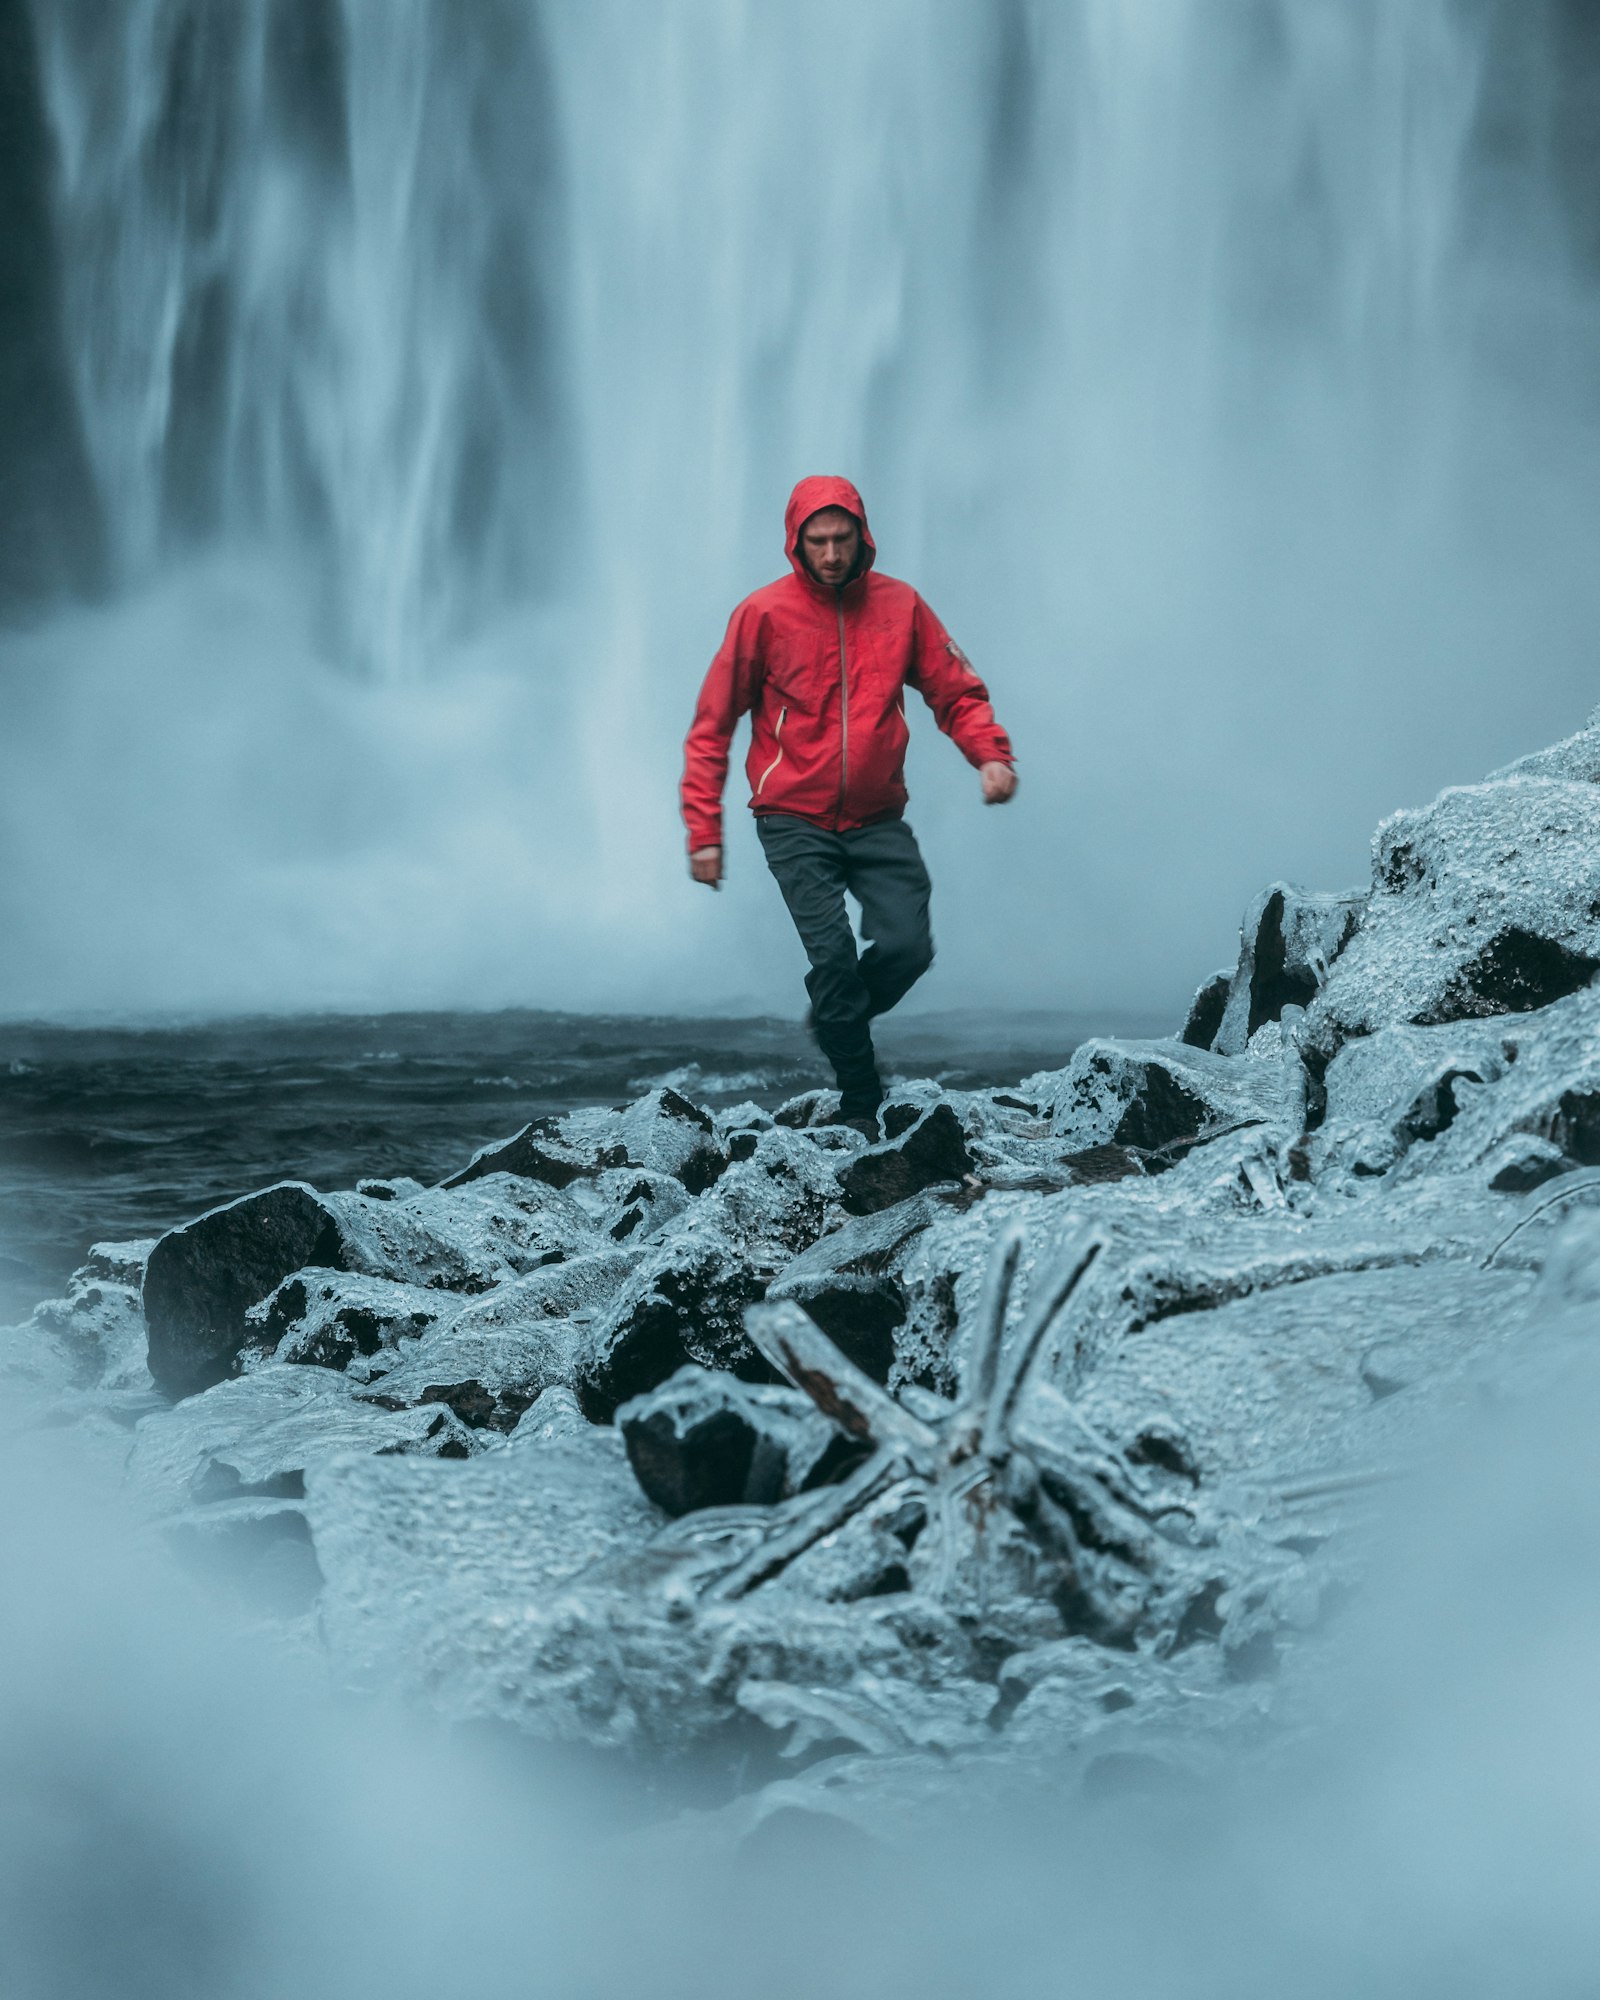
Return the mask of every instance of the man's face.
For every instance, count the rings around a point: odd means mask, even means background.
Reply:
[[[854,570],[860,547],[860,530],[856,517],[844,508],[827,507],[809,516],[801,528],[801,551],[807,566],[820,583],[834,587],[842,585]]]

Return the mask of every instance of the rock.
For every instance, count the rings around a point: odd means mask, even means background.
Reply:
[[[1600,785],[1600,706],[1590,714],[1582,729],[1558,743],[1519,759],[1491,775],[1490,782],[1528,778],[1554,778]]]
[[[888,1208],[936,1184],[959,1181],[974,1168],[960,1123],[950,1105],[939,1102],[898,1135],[856,1155],[838,1171],[844,1206],[853,1214],[864,1215]]]
[[[244,1352],[273,1353],[279,1361],[345,1370],[359,1359],[374,1357],[403,1338],[421,1335],[460,1307],[458,1299],[438,1291],[358,1274],[306,1268],[292,1275],[245,1313],[250,1338]]]
[[[687,1362],[767,1375],[743,1331],[743,1309],[763,1296],[764,1286],[734,1244],[713,1228],[698,1225],[673,1236],[638,1266],[597,1324],[587,1353],[580,1364],[579,1397],[590,1421],[608,1423],[619,1404],[659,1386]]]
[[[467,1329],[452,1324],[426,1336],[367,1387],[362,1398],[390,1411],[442,1404],[469,1430],[510,1433],[547,1387],[568,1385],[573,1375],[578,1342],[570,1322],[548,1321],[529,1331]]]
[[[466,1167],[440,1184],[444,1189],[454,1189],[491,1174],[504,1173],[534,1180],[562,1191],[579,1178],[596,1174],[604,1165],[622,1164],[621,1148],[612,1148],[609,1156],[596,1149],[586,1152],[566,1144],[561,1137],[559,1120],[547,1117],[534,1120],[511,1138],[492,1143],[475,1154]]]
[[[1175,1163],[1191,1146],[1226,1129],[1277,1118],[1284,1112],[1282,1067],[1268,1062],[1241,1061],[1170,1040],[1124,1042],[1098,1039],[1082,1043],[1062,1071],[1041,1073],[1027,1079],[1024,1088],[1047,1107],[1055,1132],[1072,1146],[1066,1160],[1086,1177],[1113,1177],[1114,1158],[1099,1151],[1107,1146],[1135,1149],[1147,1171]]]
[[[1509,1067],[1504,1034],[1493,1024],[1466,1022],[1427,1028],[1397,1025],[1344,1045],[1325,1073],[1326,1114],[1316,1145],[1317,1178],[1331,1165],[1360,1176],[1387,1173],[1416,1144],[1431,1142],[1451,1127],[1471,1090],[1496,1081]]]
[[[642,1244],[673,1224],[687,1209],[691,1199],[678,1179],[667,1173],[631,1166],[605,1169],[575,1196],[607,1237],[617,1244]]]
[[[214,1210],[159,1239],[150,1253],[143,1284],[143,1308],[148,1331],[150,1372],[159,1386],[175,1396],[190,1395],[224,1379],[249,1334],[245,1313],[291,1274],[312,1263],[343,1269],[343,1243],[337,1219],[323,1198],[305,1184],[288,1181]]]
[[[773,1115],[775,1124],[790,1129],[811,1129],[832,1124],[838,1116],[840,1097],[838,1091],[817,1089],[802,1093],[781,1105]]]
[[[473,1436],[446,1407],[414,1407],[392,1412],[368,1400],[358,1384],[330,1369],[282,1367],[270,1363],[242,1378],[217,1384],[139,1422],[127,1463],[130,1482],[145,1503],[159,1512],[247,1497],[284,1498],[298,1492],[305,1472],[342,1454],[460,1456],[474,1448]]]
[[[620,1127],[629,1163],[674,1176],[691,1196],[702,1194],[718,1180],[728,1163],[710,1116],[671,1088],[653,1090],[622,1113]]]
[[[1383,823],[1374,839],[1372,892],[1361,928],[1307,1012],[1306,1047],[1325,1062],[1350,1040],[1398,1024],[1430,1025],[1529,1012],[1546,1007],[1587,986],[1600,966],[1600,789],[1590,782],[1520,775],[1495,782],[1447,790],[1426,810],[1398,813]]]
[[[639,1488],[615,1430],[583,1426],[576,1434],[559,1421],[460,1465],[391,1458],[347,1458],[309,1471],[305,1508],[326,1585],[318,1621],[340,1680],[434,1703],[456,1719],[497,1716],[550,1736],[593,1742],[602,1735],[616,1695],[610,1684],[621,1664],[606,1670],[562,1616],[566,1587],[598,1564],[640,1544],[664,1519]],[[629,1711],[624,1704],[613,1741],[624,1742]],[[555,1621],[556,1639],[543,1651],[546,1618]],[[564,1649],[569,1666],[563,1681],[555,1656]],[[544,1397],[523,1421],[536,1423]]]
[[[1233,969],[1225,967],[1215,973],[1197,990],[1178,1038],[1187,1046],[1211,1048],[1214,1044],[1224,1016],[1233,979]]]
[[[785,1387],[752,1384],[690,1364],[654,1390],[621,1406],[615,1414],[635,1473],[645,1493],[672,1516],[708,1507],[741,1504],[769,1505],[804,1489],[825,1460],[830,1474],[844,1469],[829,1449],[836,1435],[808,1397]]]
[[[1073,1184],[1084,1185],[1106,1184],[1145,1173],[1144,1155],[1129,1146],[1106,1143],[1085,1148],[1062,1156],[1061,1164],[1069,1169]]]
[[[786,1265],[768,1288],[769,1299],[794,1299],[856,1365],[875,1380],[886,1381],[896,1359],[897,1337],[908,1317],[907,1293],[893,1266],[901,1252],[932,1221],[933,1205],[923,1198],[848,1222]]]
[[[501,1174],[453,1192],[431,1190],[409,1197],[374,1201],[352,1193],[321,1194],[301,1183],[284,1183],[210,1212],[157,1241],[146,1266],[143,1297],[152,1377],[170,1394],[185,1395],[226,1378],[255,1331],[245,1314],[287,1278],[307,1267],[353,1272],[444,1291],[481,1293],[538,1267],[598,1247],[599,1235],[577,1204],[547,1186]]]
[[[1279,1019],[1287,1006],[1307,1007],[1358,930],[1367,895],[1361,891],[1338,894],[1311,894],[1281,882],[1265,889],[1247,913],[1242,927],[1239,959],[1211,1045],[1224,1054],[1239,1054],[1261,1026]]]
[[[836,1158],[817,1145],[813,1137],[775,1126],[758,1134],[739,1135],[752,1141],[744,1157],[735,1160],[713,1190],[701,1199],[698,1212],[732,1239],[743,1244],[754,1263],[775,1270],[843,1220]]]
[[[484,1149],[443,1187],[454,1188],[489,1174],[508,1173],[563,1189],[612,1169],[632,1167],[675,1178],[690,1195],[701,1194],[718,1179],[728,1160],[709,1115],[672,1088],[660,1088],[615,1111],[584,1109],[557,1119],[537,1119],[513,1137]]]

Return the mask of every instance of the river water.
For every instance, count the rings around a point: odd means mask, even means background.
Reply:
[[[440,1179],[480,1146],[536,1117],[594,1103],[617,1103],[665,1083],[714,1108],[749,1098],[768,1107],[827,1080],[824,1066],[797,1023],[767,1017],[719,1019],[580,1016],[517,1011],[273,1018],[146,1028],[0,1025],[0,1325],[19,1319],[40,1299],[57,1292],[93,1241],[149,1236],[253,1188],[291,1177],[325,1188],[348,1187],[365,1175]],[[878,1038],[888,1072],[932,1075],[957,1088],[1002,1083],[1061,1061],[1088,1033],[1170,1028],[1170,1023],[1041,1013],[991,1016],[927,1014],[879,1024]]]

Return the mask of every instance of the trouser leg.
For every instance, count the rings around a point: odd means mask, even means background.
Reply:
[[[933,947],[929,918],[931,884],[912,830],[903,820],[881,822],[841,836],[846,849],[846,885],[861,905],[861,929],[868,946],[860,956],[860,974],[867,991],[870,1015],[880,1015],[895,1006],[933,962]]]
[[[800,819],[766,814],[756,820],[762,847],[811,963],[806,982],[818,1044],[835,1071],[845,1116],[863,1115],[875,1110],[883,1097],[869,1027],[873,999],[863,975],[844,902],[849,869],[844,838]]]

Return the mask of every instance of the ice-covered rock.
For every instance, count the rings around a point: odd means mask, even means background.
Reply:
[[[599,1248],[602,1238],[575,1202],[543,1183],[497,1173],[454,1191],[432,1190],[385,1201],[348,1193],[322,1194],[301,1183],[284,1183],[222,1206],[159,1239],[149,1255],[142,1288],[151,1375],[169,1394],[186,1395],[226,1377],[253,1333],[246,1314],[288,1277],[308,1267],[352,1272],[448,1292],[479,1293],[545,1264]]]
[[[453,1189],[492,1174],[505,1173],[537,1181],[562,1191],[581,1178],[597,1174],[606,1166],[624,1162],[621,1146],[583,1148],[568,1144],[562,1135],[561,1120],[541,1116],[505,1140],[494,1141],[474,1154],[467,1166],[441,1183],[445,1189]]]
[[[749,1383],[690,1364],[650,1393],[625,1404],[615,1413],[630,1462],[643,1490],[668,1514],[678,1516],[700,1508],[740,1504],[770,1504],[838,1474],[859,1460],[860,1453],[831,1450],[838,1436],[808,1398],[789,1388]]]
[[[374,1356],[404,1338],[419,1336],[460,1310],[460,1297],[420,1286],[362,1274],[309,1267],[296,1272],[246,1311],[247,1352],[273,1353],[279,1361],[341,1369]]]
[[[756,1361],[741,1323],[745,1307],[762,1296],[764,1285],[735,1244],[712,1226],[697,1224],[677,1232],[640,1263],[595,1324],[578,1387],[584,1409],[595,1422],[609,1422],[619,1404],[660,1385],[688,1361],[711,1367],[747,1369]]]
[[[643,1244],[671,1226],[687,1209],[691,1199],[676,1176],[632,1165],[603,1170],[575,1193],[575,1199],[593,1216],[599,1228],[614,1242]]]
[[[307,1477],[306,1510],[326,1584],[320,1617],[340,1675],[361,1686],[391,1686],[416,1692],[454,1716],[542,1717],[553,1734],[606,1741],[617,1700],[616,1671],[584,1648],[570,1649],[564,1673],[548,1649],[549,1681],[539,1681],[528,1669],[552,1631],[571,1630],[561,1611],[562,1588],[601,1560],[639,1545],[664,1518],[639,1488],[616,1430],[548,1420],[539,1428],[543,1397],[522,1421],[535,1428],[503,1449],[462,1464],[431,1464],[396,1458],[350,1457],[320,1464]]]
[[[930,1197],[922,1196],[848,1222],[784,1266],[767,1290],[771,1300],[789,1299],[797,1302],[855,1364],[874,1379],[887,1382],[896,1360],[896,1338],[907,1319],[907,1294],[895,1268],[902,1253],[929,1225],[937,1209]]]
[[[1281,1065],[1266,1061],[1239,1060],[1174,1041],[1119,1041],[1096,1039],[1081,1044],[1062,1071],[1036,1073],[1020,1087],[1044,1108],[1063,1147],[1073,1153],[1109,1146],[1132,1149],[1158,1169],[1224,1129],[1276,1121],[1284,1116],[1286,1085]],[[1117,1177],[1085,1172],[1084,1178]]]
[[[147,1505],[160,1512],[244,1497],[295,1499],[303,1489],[305,1472],[346,1452],[395,1455],[417,1452],[464,1457],[473,1447],[472,1433],[445,1407],[431,1406],[389,1411],[370,1399],[362,1386],[334,1370],[267,1365],[240,1379],[219,1383],[140,1421],[128,1460],[129,1482]]]
[[[851,1158],[837,1173],[845,1207],[858,1216],[892,1207],[935,1185],[960,1182],[974,1167],[960,1122],[949,1104],[941,1101],[914,1115],[912,1122]]]
[[[696,1205],[697,1218],[716,1227],[743,1247],[754,1265],[770,1273],[838,1226],[843,1217],[837,1155],[818,1145],[814,1136],[775,1126],[767,1130],[735,1136],[733,1162],[714,1187]]]
[[[1306,1047],[1326,1062],[1350,1039],[1398,1024],[1428,1025],[1532,1012],[1585,988],[1600,968],[1600,788],[1586,781],[1518,774],[1495,782],[1446,790],[1426,809],[1397,813],[1381,825],[1374,840],[1372,893],[1360,928],[1307,1012]]]
[[[1227,1055],[1240,1054],[1261,1026],[1280,1019],[1286,1007],[1307,1007],[1328,977],[1330,969],[1359,929],[1367,892],[1316,895],[1282,882],[1262,891],[1241,925],[1239,961],[1230,981],[1221,1016],[1209,1045]],[[1198,1039],[1198,1030],[1187,1023],[1182,1038],[1187,1043]]]

